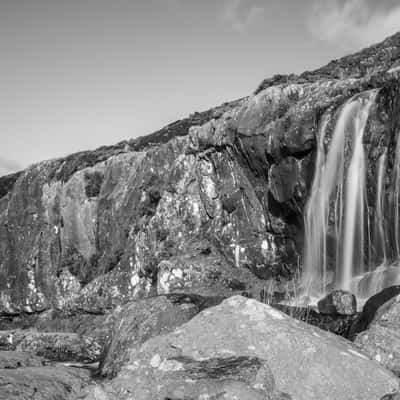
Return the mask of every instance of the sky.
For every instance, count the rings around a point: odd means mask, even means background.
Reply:
[[[400,29],[400,3],[396,0],[225,0],[0,0],[0,175],[9,173],[39,161],[59,157],[81,150],[92,149],[150,133],[195,111],[201,111],[251,93],[263,79],[278,73],[297,73],[319,67],[330,61],[382,40]]]

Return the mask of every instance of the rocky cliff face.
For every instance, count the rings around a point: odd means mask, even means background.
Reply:
[[[247,293],[259,299],[260,291],[281,291],[300,274],[303,248],[303,212],[314,174],[315,143],[321,119],[329,113],[333,125],[341,106],[351,97],[372,89],[378,89],[376,101],[371,110],[365,138],[368,158],[375,162],[385,150],[389,150],[388,171],[393,168],[395,145],[400,126],[400,33],[379,45],[329,64],[324,68],[297,76],[277,77],[263,82],[254,95],[179,121],[149,136],[35,165],[17,175],[0,178],[0,312],[4,314],[35,313],[51,308],[99,313],[129,300],[173,292],[189,292],[205,295],[227,295],[233,292]],[[368,169],[367,182],[376,181],[376,168]],[[374,186],[370,183],[368,197],[375,199]]]

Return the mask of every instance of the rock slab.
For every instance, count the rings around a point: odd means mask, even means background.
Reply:
[[[367,330],[357,335],[355,342],[369,357],[375,360],[389,369],[398,376],[400,376],[400,294],[382,305],[378,310],[371,324]]]
[[[130,362],[110,383],[92,390],[85,399],[127,399],[133,397],[137,400],[157,399],[184,399],[223,398],[258,399],[291,398],[295,400],[376,400],[399,389],[399,381],[392,373],[366,357],[351,343],[337,336],[296,320],[262,303],[239,296],[234,296],[215,307],[205,310],[171,333],[150,339],[139,348],[130,352]],[[229,397],[223,393],[234,393]]]
[[[102,355],[100,363],[100,374],[110,378],[116,375],[124,364],[129,361],[129,351],[138,348],[144,342],[152,337],[162,334],[169,333],[179,326],[187,322],[211,302],[216,304],[222,300],[217,298],[213,299],[206,299],[199,296],[179,294],[165,296],[158,296],[129,303],[123,306],[116,319],[111,339]]]
[[[0,351],[0,400],[75,400],[82,389],[87,385],[91,383],[90,373],[86,370],[51,364],[49,361],[29,353],[14,351]]]
[[[0,369],[0,400],[71,400],[76,399],[78,394],[82,389],[90,380],[88,372],[83,370],[69,368],[58,366],[48,366],[44,367],[26,367],[15,369]]]
[[[376,314],[381,306],[382,306],[400,293],[400,286],[396,285],[397,286],[391,286],[384,289],[378,293],[369,298],[364,305],[361,313],[354,322],[351,327],[349,337],[352,340],[354,340],[357,334],[366,330],[374,319]]]

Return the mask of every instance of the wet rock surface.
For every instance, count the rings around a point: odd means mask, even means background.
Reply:
[[[398,295],[382,305],[377,311],[373,320],[368,329],[358,334],[355,339],[355,343],[370,357],[394,372],[398,376],[400,376],[400,296]]]
[[[392,286],[384,289],[367,300],[363,307],[361,314],[357,318],[352,325],[349,333],[350,339],[354,339],[357,334],[366,330],[374,319],[378,310],[382,306],[387,302],[399,294],[400,294],[400,286]]]
[[[341,290],[335,290],[322,299],[318,301],[318,305],[317,303],[319,313],[329,315],[333,315],[337,314],[342,315],[353,315],[357,313],[357,303],[356,298],[352,293]]]
[[[150,339],[130,353],[130,361],[112,381],[100,387],[91,387],[86,394],[86,399],[100,399],[99,393],[106,399],[127,399],[133,396],[137,399],[148,399],[185,398],[186,393],[194,393],[192,398],[199,399],[208,394],[221,395],[227,383],[230,393],[245,391],[247,398],[274,398],[276,390],[276,398],[311,399],[375,399],[398,389],[399,380],[387,370],[370,360],[348,341],[291,318],[275,309],[251,299],[235,295],[218,306],[205,310],[171,333]]]
[[[347,315],[334,314],[334,315],[321,314],[310,307],[296,307],[277,304],[273,304],[272,306],[277,309],[294,318],[315,326],[319,328],[343,337],[348,339],[350,336],[351,328],[359,314]]]

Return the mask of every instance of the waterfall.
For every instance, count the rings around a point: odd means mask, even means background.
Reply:
[[[360,298],[365,299],[382,290],[383,288],[394,285],[400,285],[399,220],[400,162],[400,138],[398,133],[395,151],[394,162],[391,173],[390,186],[386,188],[387,175],[388,157],[388,150],[386,149],[381,155],[378,160],[376,194],[375,207],[374,230],[373,240],[370,246],[373,250],[372,264],[369,272],[353,277],[350,290]]]
[[[384,174],[385,174],[387,158],[387,153],[386,151],[379,157],[378,168],[378,175],[376,195],[376,206],[374,226],[375,226],[374,232],[374,236],[373,241],[375,245],[375,257],[377,260],[382,259],[384,264],[386,264],[388,259],[387,254],[387,248],[385,216],[385,209],[384,211],[385,201]]]
[[[373,90],[354,97],[347,101],[340,113],[329,144],[329,150],[325,156],[325,145],[330,118],[326,117],[322,121],[318,136],[316,170],[310,196],[305,209],[305,244],[303,286],[308,295],[321,295],[328,286],[350,289],[352,278],[366,271],[367,266],[364,254],[367,247],[365,241],[365,203],[366,205],[365,172],[366,164],[363,145],[363,137],[369,114],[370,109],[374,102],[377,92]]]
[[[322,178],[324,175],[326,158],[325,157],[324,143],[325,135],[329,119],[325,118],[322,122],[318,138],[317,147],[318,145],[315,171],[315,175],[308,204],[305,211],[305,235],[306,239],[305,258],[308,262],[305,263],[305,279],[307,288],[317,281],[321,282],[322,287],[326,287],[326,237],[328,218],[326,203],[326,194],[322,186]]]
[[[400,131],[399,133],[396,146],[394,168],[393,175],[394,183],[394,187],[393,191],[394,197],[393,201],[394,217],[392,223],[393,223],[393,227],[395,246],[396,257],[400,258],[399,230],[399,203],[400,197],[399,199],[400,193]]]
[[[339,286],[344,289],[350,289],[351,279],[352,279],[355,267],[362,271],[364,262],[364,214],[365,192],[365,158],[363,146],[363,137],[365,126],[367,121],[369,108],[371,104],[371,98],[364,106],[360,106],[354,119],[353,143],[354,147],[353,153],[350,164],[348,168],[345,197],[345,208],[343,240],[343,250],[342,263],[339,267]]]

